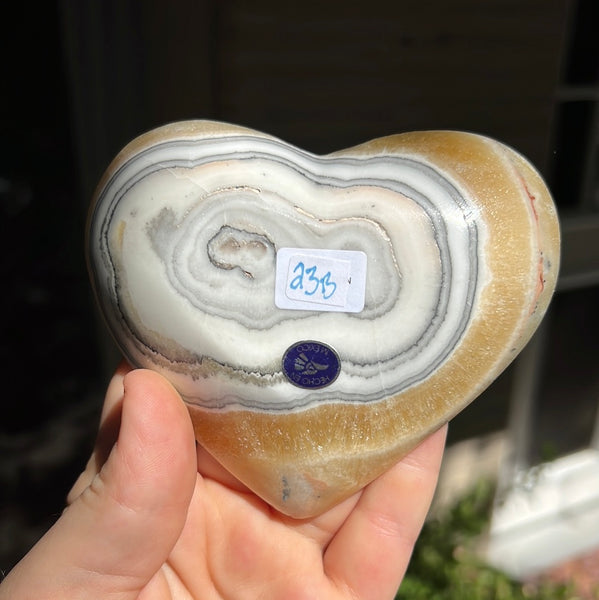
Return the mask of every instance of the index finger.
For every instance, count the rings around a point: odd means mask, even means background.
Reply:
[[[123,397],[123,380],[125,376],[132,368],[127,362],[122,361],[117,368],[108,386],[101,414],[98,434],[94,448],[84,470],[79,476],[67,496],[67,503],[71,504],[90,483],[106,460],[118,436],[120,425],[121,406]]]
[[[438,478],[445,442],[447,429],[446,425],[425,440],[414,450],[387,472],[366,487],[354,509],[328,547],[324,557],[325,571],[339,586],[348,590],[361,599],[393,598],[405,573],[416,541],[431,503]]]

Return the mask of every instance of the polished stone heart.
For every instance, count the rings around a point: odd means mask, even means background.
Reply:
[[[559,227],[550,194],[536,170],[516,152],[489,138],[458,132],[418,132],[386,137],[324,157],[309,154],[268,135],[235,126],[203,120],[170,124],[134,139],[113,161],[99,185],[90,213],[87,250],[93,285],[102,313],[123,354],[133,365],[154,369],[169,378],[188,405],[198,441],[227,469],[279,511],[297,518],[317,515],[369,483],[479,395],[515,357],[539,324],[555,287],[559,260]]]

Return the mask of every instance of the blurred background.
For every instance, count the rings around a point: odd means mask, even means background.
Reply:
[[[54,0],[32,6],[15,3],[13,16],[4,20],[0,125],[1,363],[6,384],[0,405],[0,570],[8,570],[61,513],[66,492],[85,463],[92,446],[105,386],[118,358],[99,321],[90,294],[83,255],[86,208],[97,181],[113,156],[133,137],[162,123],[189,118],[218,119],[262,130],[315,153],[325,153],[388,134],[417,129],[462,129],[495,137],[525,154],[548,180],[559,209],[564,237],[562,270],[558,290],[544,326],[521,360],[509,368],[486,393],[451,422],[449,445],[501,435],[507,490],[516,475],[540,463],[599,447],[597,408],[599,397],[599,83],[599,4],[594,0],[465,0],[343,2],[306,0],[302,2],[190,0],[156,3],[127,0],[82,1]]]

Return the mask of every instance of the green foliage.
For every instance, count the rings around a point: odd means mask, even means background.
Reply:
[[[425,525],[417,543],[408,571],[395,600],[575,600],[576,596],[566,586],[551,584],[531,586],[514,581],[505,574],[487,565],[476,555],[475,544],[487,526],[494,494],[494,485],[486,481],[480,481],[471,492],[440,518],[429,520]]]

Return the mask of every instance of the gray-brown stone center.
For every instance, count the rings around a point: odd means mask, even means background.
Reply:
[[[258,278],[269,270],[274,270],[275,254],[273,245],[267,237],[259,234],[245,231],[228,226],[223,226],[219,231],[208,243],[207,251],[211,263],[217,267],[225,270],[240,269],[246,277],[251,279]]]

